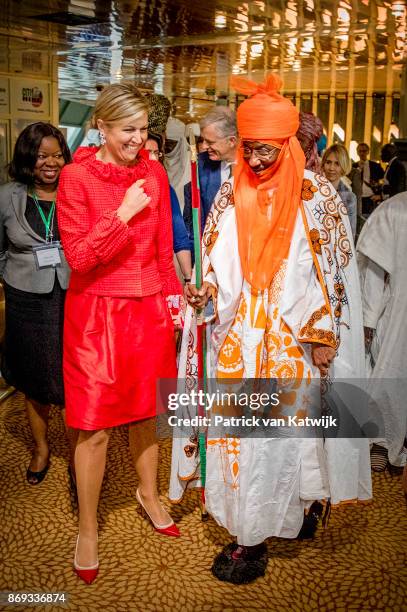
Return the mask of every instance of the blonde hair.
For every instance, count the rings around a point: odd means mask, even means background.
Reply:
[[[339,163],[343,175],[347,175],[351,170],[352,166],[350,158],[347,150],[344,145],[340,144],[334,144],[325,150],[322,158],[321,165],[323,171],[324,169],[324,165],[328,157],[331,153],[335,154]]]
[[[114,123],[135,115],[139,115],[143,113],[148,114],[148,101],[134,85],[125,83],[121,84],[112,84],[105,87],[99,96],[96,102],[91,122],[92,127],[98,129],[97,122],[99,119],[106,123]]]

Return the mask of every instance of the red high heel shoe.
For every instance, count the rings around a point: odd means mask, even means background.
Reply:
[[[75,553],[74,561],[73,565],[75,573],[85,582],[90,585],[96,578],[98,574],[99,568],[99,561],[94,565],[87,567],[79,566],[76,561],[77,555],[77,551],[79,539],[79,534],[77,537]]]
[[[136,498],[138,502],[142,508],[152,524],[156,532],[160,533],[160,534],[169,536],[178,537],[181,535],[179,529],[173,521],[166,525],[158,525],[153,521],[151,517],[148,513],[143,503],[138,489],[136,491]]]

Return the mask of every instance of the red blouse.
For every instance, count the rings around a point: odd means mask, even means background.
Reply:
[[[60,176],[56,206],[60,235],[66,258],[72,270],[70,289],[103,296],[138,297],[150,295],[162,290],[165,296],[183,293],[173,265],[173,245],[171,211],[168,179],[164,169],[159,162],[149,160],[142,150],[137,164],[130,168],[102,162],[95,157],[98,149],[93,147],[82,147],[75,153],[73,163],[64,167]],[[115,213],[123,201],[127,188],[139,179],[146,179],[143,188],[151,198],[150,204],[127,223],[122,222]]]

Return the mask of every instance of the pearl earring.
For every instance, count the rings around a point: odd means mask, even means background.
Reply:
[[[106,139],[105,134],[101,131],[99,131],[99,135],[100,143],[102,146],[106,144]]]

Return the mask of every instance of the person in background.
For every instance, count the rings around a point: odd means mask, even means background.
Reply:
[[[325,133],[323,133],[320,137],[317,142],[317,148],[319,157],[322,157],[322,155],[326,148],[327,144],[327,137]]]
[[[379,183],[384,176],[384,172],[381,166],[377,163],[368,159],[370,149],[368,144],[364,143],[359,143],[357,147],[357,153],[360,159],[353,164],[349,177],[351,181],[351,186],[352,190],[361,201],[361,215],[368,216],[374,210],[377,201],[380,199],[378,195]]]
[[[139,480],[136,499],[147,513],[157,533],[179,537],[179,531],[160,501],[157,488],[158,446],[156,431],[156,384],[158,378],[170,378],[176,375],[174,327],[167,304],[183,293],[173,265],[171,214],[168,179],[162,165],[150,159],[143,147],[147,139],[148,121],[146,100],[134,86],[127,84],[112,84],[103,90],[94,107],[93,126],[100,130],[101,148],[82,147],[76,152],[72,163],[63,170],[58,193],[57,211],[62,241],[72,274],[66,301],[64,336],[64,373],[67,423],[79,432],[75,452],[75,459],[79,512],[79,529],[74,560],[74,570],[87,584],[94,581],[98,573],[98,538],[97,509],[105,468],[107,448],[111,427],[129,423],[129,445]]]
[[[384,178],[382,190],[382,196],[383,200],[398,194],[407,190],[407,173],[406,166],[402,161],[398,159],[396,145],[392,144],[385,144],[381,151],[381,160],[388,165],[387,166],[384,174]]]
[[[323,125],[320,119],[311,113],[300,112],[300,126],[296,135],[305,154],[306,164],[305,168],[319,174],[321,169],[317,143],[323,133]]]
[[[202,142],[200,146],[201,150],[198,157],[198,165],[201,205],[201,225],[203,230],[208,215],[216,195],[222,184],[232,176],[238,147],[238,141],[235,112],[226,107],[219,106],[214,108],[201,119],[200,126]],[[191,192],[189,187],[183,214],[185,222],[189,235],[193,236],[192,223],[192,209]]]
[[[200,120],[203,153],[200,154],[198,164],[200,183],[203,224],[205,222],[217,192],[222,184],[232,176],[237,154],[239,142],[236,121],[236,113],[227,107],[217,106],[210,111]]]
[[[34,443],[34,449],[26,474],[28,484],[35,485],[41,483],[46,475],[50,464],[50,453],[47,435],[50,404],[64,406],[64,391],[62,371],[62,339],[65,295],[68,285],[70,272],[63,250],[59,248],[59,232],[55,209],[55,203],[61,169],[71,161],[70,151],[61,132],[51,124],[39,122],[27,126],[18,137],[9,169],[12,181],[0,187],[0,272],[4,287],[6,303],[5,310],[6,327],[4,351],[1,368],[4,379],[24,394],[28,419]]]
[[[405,389],[407,354],[407,329],[405,323],[405,315],[407,307],[407,268],[405,264],[407,253],[407,190],[383,202],[370,216],[364,225],[357,244],[357,258],[361,282],[364,327],[367,348],[373,365],[371,376],[372,384],[369,395],[378,407],[383,417],[384,428],[383,437],[376,439],[371,451],[371,462],[373,471],[384,471],[388,463],[400,467],[407,463],[407,415]]]
[[[169,182],[176,194],[182,214],[184,211],[187,194],[190,190],[191,176],[190,153],[189,145],[186,138],[186,125],[181,121],[171,116],[168,120],[165,134],[164,149],[164,166],[167,171]]]
[[[193,248],[193,244],[188,235],[181,212],[177,196],[171,185],[170,192],[172,218],[173,236],[173,249],[175,254],[183,276],[184,282],[190,282],[192,273],[192,259],[191,255]],[[163,138],[158,134],[154,134],[149,132],[145,147],[149,154],[150,159],[163,162],[164,153],[163,152]]]
[[[321,163],[322,172],[335,188],[346,208],[354,239],[356,234],[357,218],[357,197],[345,183],[346,177],[351,168],[351,162],[346,148],[340,144],[334,144],[324,151]]]

